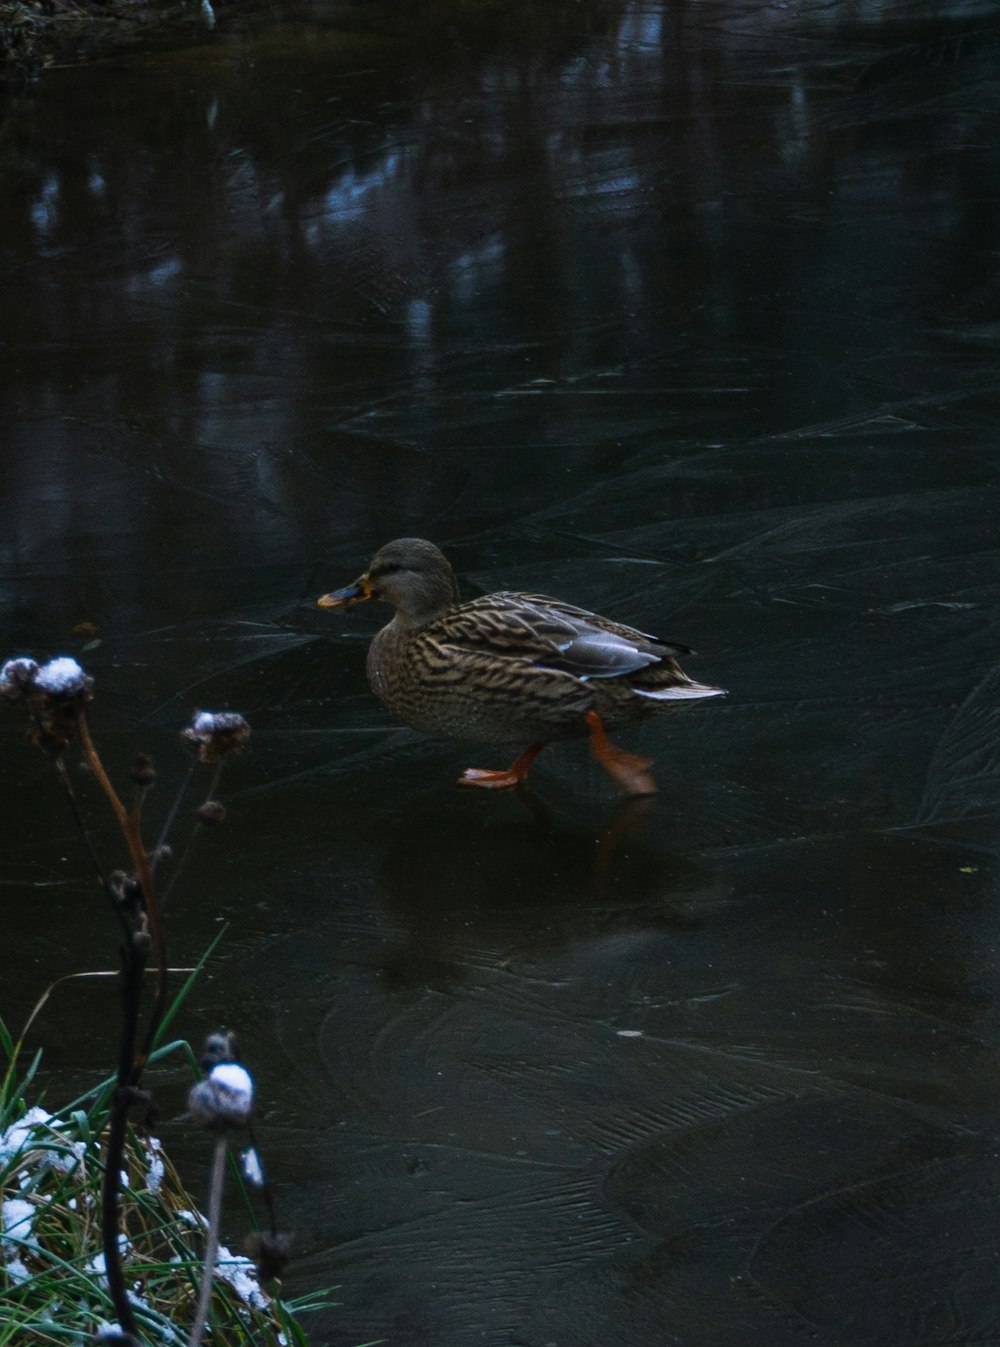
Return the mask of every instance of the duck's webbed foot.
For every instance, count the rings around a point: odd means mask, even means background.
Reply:
[[[515,786],[524,781],[532,763],[544,745],[540,743],[532,745],[521,754],[508,770],[496,770],[469,768],[460,776],[458,784],[490,789],[503,789]]]
[[[601,716],[592,708],[584,715],[590,731],[590,746],[593,755],[619,788],[628,796],[642,796],[656,794],[658,789],[650,772],[652,759],[627,752],[613,744],[608,737]]]

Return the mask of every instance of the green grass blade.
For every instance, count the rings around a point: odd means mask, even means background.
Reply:
[[[189,975],[166,1011],[155,1035],[152,1046],[154,1050],[158,1048],[170,1025],[186,999],[191,988],[211,955],[228,930],[228,922],[221,928]]]

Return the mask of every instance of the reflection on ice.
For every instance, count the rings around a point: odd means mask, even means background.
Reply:
[[[455,257],[451,265],[452,281],[452,295],[457,302],[467,304],[474,302],[487,286],[497,283],[506,248],[504,236],[497,235],[484,240],[477,248],[465,250]]]
[[[323,204],[323,218],[335,221],[348,221],[363,218],[371,206],[370,195],[390,184],[399,173],[404,162],[403,156],[394,151],[387,154],[375,166],[363,173],[359,173],[352,167],[344,171],[325,193]]]
[[[646,46],[658,50],[663,36],[664,18],[662,7],[647,0],[639,0],[639,3],[628,3],[617,33],[617,49],[633,49],[637,46]]]
[[[153,287],[158,287],[166,285],[175,280],[183,272],[183,262],[178,256],[168,256],[147,271],[144,278],[146,284]]]
[[[30,208],[30,217],[38,232],[45,236],[51,234],[57,225],[59,217],[58,210],[61,191],[61,178],[58,172],[49,172],[45,176],[37,196]]]

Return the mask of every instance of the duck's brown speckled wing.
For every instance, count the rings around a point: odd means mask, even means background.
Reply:
[[[442,616],[427,630],[427,636],[448,647],[492,656],[499,662],[514,661],[566,672],[582,680],[619,678],[662,665],[674,654],[688,653],[686,647],[667,644],[646,633],[543,595],[499,591],[463,605]]]

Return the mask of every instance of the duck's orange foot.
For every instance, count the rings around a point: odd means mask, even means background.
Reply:
[[[619,788],[628,796],[646,796],[656,794],[658,789],[649,770],[652,766],[652,759],[643,756],[630,753],[612,744],[608,737],[599,714],[594,710],[589,710],[585,717],[590,730],[590,744],[593,755]]]
[[[544,745],[536,744],[531,746],[517,758],[508,770],[495,770],[468,768],[458,780],[458,784],[489,789],[506,789],[517,785],[525,780],[529,768]]]

